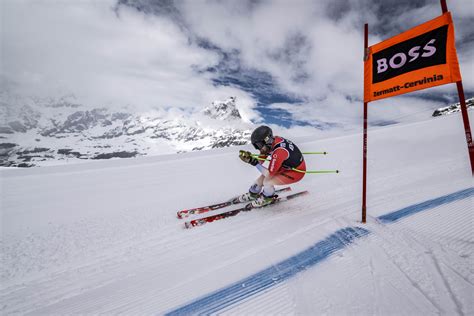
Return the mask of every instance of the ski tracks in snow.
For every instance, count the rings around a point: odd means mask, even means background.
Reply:
[[[88,247],[83,264],[62,262],[57,257],[50,263],[57,263],[61,269],[53,269],[51,273],[35,273],[36,277],[1,288],[0,293],[3,302],[2,313],[32,313],[137,312],[161,313],[200,294],[208,293],[217,287],[222,287],[252,272],[241,268],[250,263],[255,267],[265,268],[265,262],[275,262],[286,255],[281,249],[288,248],[287,257],[295,252],[291,248],[298,249],[339,228],[351,225],[359,214],[350,210],[355,201],[322,200],[316,209],[311,207],[318,199],[319,195],[311,195],[306,199],[296,200],[286,207],[282,205],[265,210],[266,213],[250,212],[245,215],[188,231],[179,228],[180,234],[175,233],[179,221],[153,232],[152,228],[157,222],[135,223],[141,230],[125,238],[118,238],[117,226],[122,226],[123,231],[134,231],[123,222],[110,223],[114,228],[113,232],[95,235],[86,242],[97,242],[96,248]],[[361,284],[372,293],[366,303],[373,314],[384,313],[393,296],[402,297],[409,308],[393,307],[398,312],[469,314],[473,310],[466,293],[473,293],[472,248],[474,241],[471,231],[472,222],[464,220],[469,217],[469,201],[464,200],[414,216],[409,220],[386,225],[373,221],[366,227],[372,232],[367,238],[334,255],[331,260],[321,263],[322,271],[335,264],[346,280],[327,280],[313,270],[305,271],[293,281],[285,282],[256,296],[223,310],[224,315],[254,312],[307,313],[316,305],[321,312],[350,311],[356,313],[368,310],[367,306],[359,302],[346,292],[347,303],[336,300],[331,288],[343,288],[347,279]],[[229,273],[235,276],[207,285],[206,280],[223,276]],[[303,279],[305,274],[310,274],[309,280],[323,280],[321,284],[308,285]],[[282,254],[269,260],[259,261],[274,250]],[[83,223],[91,229],[93,223]],[[232,253],[232,249],[240,249],[239,253]],[[95,223],[103,228],[105,223]],[[39,244],[47,239],[37,239]],[[414,289],[407,292],[406,287]]]
[[[437,313],[446,314],[471,314],[473,310],[473,304],[471,294],[474,293],[472,262],[474,255],[472,244],[474,240],[472,229],[471,200],[467,199],[453,203],[447,206],[435,208],[422,215],[415,215],[409,220],[389,225],[371,225],[372,232],[371,243],[385,253],[386,257],[408,282],[426,298],[436,309]],[[462,236],[467,234],[463,240],[449,238],[451,235],[459,235],[460,231]]]

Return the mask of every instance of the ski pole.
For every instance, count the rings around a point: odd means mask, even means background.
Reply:
[[[305,171],[294,168],[291,168],[291,170],[302,173],[314,174],[333,173],[338,173],[341,171],[337,170],[311,170]],[[262,158],[258,156],[260,155],[252,155],[252,157],[254,157],[259,160],[266,161],[270,161],[270,159]]]
[[[322,154],[324,155],[329,154],[325,151],[323,152],[304,152],[301,154],[307,154],[305,155],[312,154]]]
[[[307,155],[314,154],[319,154],[326,155],[329,153],[325,151],[323,152],[303,152],[301,153]],[[253,154],[250,156],[254,157],[258,157],[260,155],[258,154]]]
[[[294,168],[291,169],[291,170],[302,173],[315,174],[332,173],[340,173],[340,171],[338,170],[317,170],[313,171],[311,170],[305,171]]]

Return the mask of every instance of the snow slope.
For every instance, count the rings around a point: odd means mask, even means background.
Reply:
[[[361,134],[321,140],[308,139],[296,141],[302,151],[327,150],[329,156],[306,156],[309,169],[340,169],[340,174],[308,175],[299,183],[292,186],[294,192],[305,189],[310,191],[309,195],[285,203],[188,230],[183,229],[183,222],[175,217],[177,210],[221,201],[245,190],[258,173],[254,168],[241,163],[237,156],[238,147],[174,155],[121,160],[99,161],[83,164],[25,169],[1,169],[1,255],[0,312],[4,314],[160,314],[216,313],[227,314],[344,315],[474,314],[474,281],[473,184],[460,114],[407,125],[391,126],[369,130],[368,224],[360,224],[361,186]]]

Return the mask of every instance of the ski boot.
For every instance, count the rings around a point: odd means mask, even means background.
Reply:
[[[251,202],[253,208],[258,208],[266,206],[275,202],[277,195],[273,195],[268,197],[263,194],[262,193],[259,197]]]
[[[261,195],[258,193],[246,192],[248,193],[243,194],[237,198],[240,203],[253,201],[259,197]]]

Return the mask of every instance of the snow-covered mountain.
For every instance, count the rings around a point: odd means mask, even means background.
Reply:
[[[189,112],[181,111],[171,114],[161,110],[155,110],[142,113],[131,113],[126,110],[116,111],[101,107],[93,108],[77,103],[72,95],[57,99],[25,99],[2,96],[0,106],[0,115],[3,119],[0,125],[0,166],[29,166],[83,159],[106,159],[116,157],[126,158],[143,155],[175,153],[240,145],[248,143],[252,125],[243,121],[236,105],[236,97],[231,97],[224,101],[216,101],[200,112]]]
[[[434,117],[438,116],[447,115],[461,111],[460,102],[453,104],[446,107],[443,107],[435,110],[432,115]],[[466,105],[467,109],[474,108],[474,98],[469,98],[471,99],[466,99]]]

